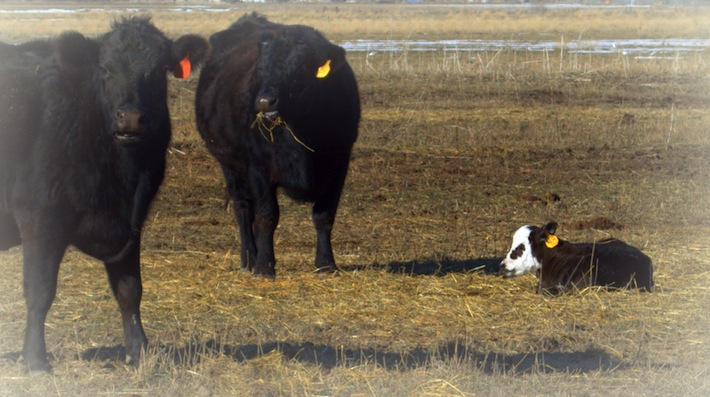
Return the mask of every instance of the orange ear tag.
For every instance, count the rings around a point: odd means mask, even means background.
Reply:
[[[330,70],[330,64],[331,60],[329,58],[325,63],[325,64],[319,67],[316,76],[318,78],[324,78],[329,74]]]
[[[189,51],[184,58],[180,61],[178,65],[176,65],[174,72],[174,76],[177,78],[182,78],[184,79],[188,78],[191,72],[191,65],[189,57],[190,56]]]
[[[559,240],[557,236],[550,234],[547,235],[547,239],[545,242],[546,247],[551,249],[555,247],[559,244]]]

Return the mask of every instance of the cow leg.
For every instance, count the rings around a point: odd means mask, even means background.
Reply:
[[[256,200],[255,217],[253,227],[253,231],[255,236],[257,253],[256,262],[253,273],[257,277],[263,276],[271,278],[275,278],[274,233],[279,221],[280,214],[275,189],[266,178],[255,172],[252,175],[251,184]]]
[[[240,231],[240,236],[241,272],[252,271],[256,264],[257,252],[253,230],[254,220],[254,213],[252,205],[248,201],[233,199],[235,217]]]
[[[254,211],[253,206],[248,198],[249,194],[246,189],[246,184],[243,180],[238,178],[236,174],[223,166],[222,170],[226,180],[228,193],[233,202],[234,212],[235,218],[240,231],[240,237],[241,269],[243,272],[250,271],[254,268],[256,263],[257,253],[253,229],[254,219]]]
[[[327,189],[323,189],[324,193],[315,200],[312,210],[312,219],[317,234],[315,266],[318,272],[333,272],[338,270],[334,257],[331,240],[331,236],[337,210],[347,171],[347,162],[334,176]]]
[[[335,263],[331,241],[331,236],[335,215],[335,208],[322,208],[317,201],[313,207],[312,214],[312,218],[316,231],[317,238],[316,245],[316,254],[315,266],[318,272],[331,272],[339,270]]]
[[[68,244],[59,238],[33,236],[33,238],[25,238],[23,242],[23,287],[27,310],[25,337],[22,355],[32,375],[36,375],[49,372],[51,367],[48,361],[45,340],[45,320],[56,294],[58,273],[61,260]]]
[[[142,325],[140,315],[140,306],[142,294],[142,286],[140,270],[139,245],[133,251],[122,260],[117,262],[105,262],[105,266],[108,276],[110,285],[120,309],[124,332],[124,343],[126,350],[126,363],[136,366],[139,362],[141,352],[148,343]]]

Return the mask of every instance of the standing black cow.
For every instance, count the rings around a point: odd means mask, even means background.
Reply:
[[[206,57],[208,42],[199,36],[185,35],[173,43],[144,16],[116,21],[109,32],[93,40],[75,32],[66,33],[53,40],[35,41],[16,46],[0,44],[0,249],[23,244],[23,285],[27,308],[27,319],[23,356],[32,373],[49,372],[44,333],[44,321],[55,296],[59,266],[67,247],[72,245],[104,262],[111,287],[121,310],[128,363],[137,363],[146,339],[141,323],[139,309],[142,291],[139,263],[140,235],[149,207],[164,177],[165,155],[171,132],[167,101],[167,70],[173,70],[180,76],[194,63]]]
[[[226,30],[214,34],[210,39],[212,53],[201,73],[196,96],[196,112],[198,129],[208,148],[221,165],[241,235],[241,264],[243,270],[253,270],[255,276],[275,276],[273,236],[280,217],[276,191],[279,187],[294,200],[313,202],[312,216],[317,235],[315,267],[321,270],[336,270],[331,243],[331,232],[349,164],[352,147],[356,139],[360,117],[360,105],[357,84],[352,70],[346,60],[344,49],[331,43],[318,32],[310,27],[272,23],[254,13],[242,17]]]

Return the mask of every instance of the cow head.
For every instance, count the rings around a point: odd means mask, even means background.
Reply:
[[[329,81],[346,62],[345,49],[331,43],[317,31],[307,26],[294,25],[262,30],[260,38],[260,56],[256,71],[260,83],[254,105],[256,112],[272,120],[282,116],[287,120],[297,114],[309,113],[313,109],[317,110],[318,103],[314,103],[316,96],[312,94]]]
[[[58,39],[56,47],[56,58],[59,67],[88,74],[92,71],[98,81],[96,85],[97,101],[103,109],[105,128],[119,144],[134,144],[153,139],[167,140],[169,136],[169,118],[167,104],[167,73],[172,72],[176,77],[187,78],[192,66],[203,61],[209,49],[206,39],[193,35],[185,35],[174,41],[170,40],[145,17],[133,17],[114,22],[112,30],[96,39],[86,38],[78,33],[67,33]]]
[[[520,228],[515,232],[511,248],[509,252],[500,265],[500,273],[505,277],[513,277],[535,272],[542,267],[540,251],[546,249],[552,249],[557,245],[558,240],[555,234],[558,225],[554,222],[551,222],[541,228],[533,226],[524,226]]]

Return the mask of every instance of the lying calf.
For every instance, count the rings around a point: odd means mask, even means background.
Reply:
[[[541,228],[533,226],[524,226],[516,231],[510,251],[500,266],[500,273],[505,277],[513,277],[534,271],[538,279],[538,290],[553,293],[584,288],[588,286],[602,286],[614,288],[638,288],[650,291],[654,289],[652,264],[650,258],[637,249],[619,240],[613,238],[601,240],[595,243],[572,243],[558,239],[555,234],[558,224],[551,222]]]

